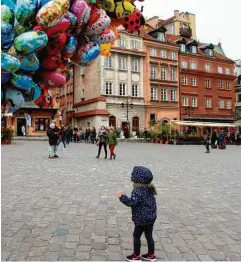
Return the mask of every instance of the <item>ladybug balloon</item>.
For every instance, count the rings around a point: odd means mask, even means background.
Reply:
[[[144,16],[143,16],[141,11],[136,8],[135,9],[134,11],[130,16],[120,19],[120,22],[125,29],[129,32],[131,32],[129,33],[138,32],[141,27],[141,26],[145,25],[145,20]]]

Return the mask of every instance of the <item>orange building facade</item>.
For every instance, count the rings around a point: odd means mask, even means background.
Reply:
[[[179,47],[176,45],[168,42],[165,37],[165,33],[166,31],[164,27],[160,27],[149,32],[143,34],[145,48],[147,53],[144,65],[144,89],[145,111],[145,118],[146,120],[145,127],[149,128],[152,123],[175,120],[179,119],[179,81],[178,58],[178,53]]]

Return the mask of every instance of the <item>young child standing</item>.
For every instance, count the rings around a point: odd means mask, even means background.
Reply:
[[[126,261],[141,261],[141,259],[152,262],[156,261],[156,257],[154,253],[155,249],[154,244],[154,240],[152,235],[153,231],[153,227],[156,219],[156,200],[154,195],[157,195],[156,190],[153,184],[151,184],[153,177],[151,170],[147,168],[140,166],[136,166],[133,170],[131,176],[131,180],[134,184],[133,185],[133,190],[130,198],[125,195],[121,192],[117,192],[116,196],[120,199],[121,202],[127,206],[132,208],[132,219],[135,226],[133,235],[134,241],[134,253],[131,255],[126,257]],[[141,236],[144,231],[148,246],[148,253],[144,255],[140,255],[141,243]]]

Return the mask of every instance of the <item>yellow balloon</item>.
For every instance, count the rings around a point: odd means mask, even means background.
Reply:
[[[106,44],[101,44],[100,47],[100,51],[101,49],[100,54],[102,56],[107,56],[105,57],[110,56],[111,56],[110,50],[113,45],[113,43],[110,43]]]

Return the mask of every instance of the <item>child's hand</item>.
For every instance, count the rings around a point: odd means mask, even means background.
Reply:
[[[116,197],[120,198],[123,194],[123,192],[117,192],[116,195]]]

